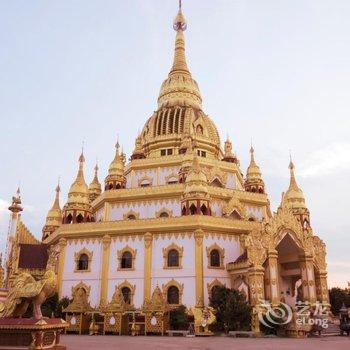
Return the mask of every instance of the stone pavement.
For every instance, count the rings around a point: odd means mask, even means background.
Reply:
[[[93,350],[97,349],[108,350],[161,350],[165,349],[198,350],[286,350],[350,350],[350,337],[342,337],[338,336],[318,338],[300,339],[270,338],[251,339],[245,338],[212,337],[208,338],[203,338],[199,337],[193,338],[176,337],[142,336],[137,337],[123,336],[91,336],[63,335],[61,343],[67,346],[67,350]]]

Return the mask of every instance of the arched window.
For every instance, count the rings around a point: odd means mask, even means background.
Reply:
[[[179,253],[176,249],[172,249],[168,252],[167,263],[168,267],[179,267]]]
[[[221,265],[220,252],[216,249],[212,249],[210,253],[210,266],[213,267],[220,267]]]
[[[121,290],[124,302],[127,304],[131,304],[131,291],[129,287],[123,287]]]
[[[205,204],[202,204],[201,209],[202,214],[204,215],[208,215],[208,210]]]
[[[89,256],[88,258],[87,254],[81,254],[78,260],[77,266],[77,270],[82,271],[88,270],[89,266]]]
[[[136,216],[133,214],[131,214],[127,216],[127,219],[130,220],[136,220]]]
[[[65,223],[67,224],[71,224],[73,220],[73,218],[71,214],[69,214],[66,218]]]
[[[121,263],[121,268],[124,269],[131,269],[132,267],[132,256],[131,252],[127,251],[122,254]]]
[[[183,216],[186,215],[186,208],[184,205],[182,209],[182,214]]]
[[[82,214],[79,214],[76,218],[76,222],[78,223],[82,223],[84,220],[84,218]]]
[[[167,291],[167,302],[170,304],[174,305],[178,305],[180,300],[179,291],[179,289],[175,286],[170,286]]]
[[[190,213],[191,215],[195,215],[197,213],[197,209],[195,205],[196,204],[192,204],[190,207]]]
[[[202,135],[203,135],[203,127],[201,125],[197,125],[196,129],[196,133]]]
[[[170,215],[166,212],[161,212],[159,216],[161,218],[168,218],[169,216]]]

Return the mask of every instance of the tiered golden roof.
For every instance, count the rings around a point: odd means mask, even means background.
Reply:
[[[140,135],[142,148],[147,156],[154,157],[159,156],[160,149],[167,148],[179,149],[184,139],[190,137],[196,140],[197,147],[205,150],[213,157],[217,157],[221,155],[219,134],[215,125],[211,119],[202,111],[202,99],[197,82],[193,79],[187,65],[185,50],[184,32],[187,26],[185,19],[180,8],[174,22],[174,28],[176,32],[174,59],[170,72],[161,87],[158,99],[158,109],[146,123]]]
[[[290,172],[290,184],[288,189],[286,193],[284,194],[283,199],[284,204],[286,204],[293,209],[306,208],[305,200],[303,192],[298,186],[296,180],[294,171],[295,167],[291,159],[289,166]]]
[[[250,150],[251,156],[251,158],[250,163],[247,169],[247,173],[246,177],[245,186],[246,190],[252,192],[264,192],[264,183],[262,179],[262,175],[259,166],[256,164],[254,156],[254,149],[252,146]]]
[[[84,174],[84,166],[85,158],[83,153],[82,152],[79,158],[79,168],[76,179],[71,186],[68,195],[68,199],[67,203],[74,203],[89,204],[89,196],[88,187],[85,181]]]
[[[97,163],[94,169],[95,173],[94,172],[94,177],[92,181],[89,186],[89,195],[90,201],[92,201],[100,195],[102,191],[100,181],[99,183],[98,175],[98,171],[99,169]]]
[[[59,184],[58,184],[55,190],[56,192],[55,199],[53,204],[51,208],[48,212],[45,225],[43,229],[43,239],[44,239],[58,227],[62,224],[62,212],[60,206],[59,200],[60,188]]]

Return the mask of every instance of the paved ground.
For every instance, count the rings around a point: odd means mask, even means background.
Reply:
[[[62,344],[67,346],[67,350],[89,350],[93,349],[114,350],[161,350],[165,349],[198,350],[290,350],[350,350],[350,337],[342,337],[338,336],[321,338],[299,339],[269,338],[254,339],[240,338],[215,337],[205,338],[161,337],[151,336],[145,337],[141,336],[137,337],[123,336],[90,336],[64,335],[62,338]]]

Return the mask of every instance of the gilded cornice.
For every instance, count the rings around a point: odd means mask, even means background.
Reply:
[[[157,218],[136,220],[125,220],[105,222],[101,222],[77,224],[63,225],[49,237],[44,242],[48,244],[53,244],[62,237],[76,239],[82,238],[86,239],[94,237],[101,237],[108,233],[111,237],[116,236],[136,235],[148,232],[154,233],[173,232],[184,232],[193,231],[197,229],[201,229],[216,233],[239,234],[248,234],[252,229],[261,229],[261,224],[257,222],[230,219],[218,217],[194,215],[196,216],[185,216],[168,218],[165,220],[161,218]]]
[[[95,212],[101,208],[105,202],[113,203],[143,201],[149,201],[151,202],[155,200],[176,198],[180,200],[185,188],[185,184],[172,184],[170,185],[154,186],[135,188],[112,190],[106,191],[93,202],[94,210]],[[232,197],[236,197],[240,201],[244,203],[264,206],[268,204],[268,199],[266,194],[247,192],[243,190],[231,189],[216,187],[207,185],[207,189],[212,199],[230,200]]]

